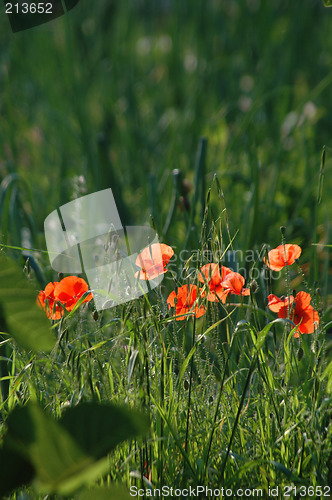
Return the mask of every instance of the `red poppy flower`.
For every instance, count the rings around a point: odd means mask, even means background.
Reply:
[[[309,293],[308,293],[302,291],[297,293],[296,297],[291,296],[284,299],[280,299],[271,293],[268,297],[268,305],[271,311],[276,312],[279,318],[288,318],[289,310],[289,303],[291,308],[290,314],[290,318],[294,323],[298,327],[293,337],[299,337],[300,334],[312,334],[319,323],[319,319],[318,312],[310,305],[311,297]]]
[[[290,265],[294,263],[296,259],[298,259],[302,251],[301,247],[295,244],[287,244],[283,245],[280,245],[276,248],[268,252],[268,258],[263,259],[266,265],[272,270],[276,271],[280,271],[286,264]]]
[[[64,304],[65,308],[70,312],[75,306],[84,293],[88,291],[89,288],[87,284],[84,279],[74,276],[69,276],[62,279],[56,286],[54,290],[54,295],[56,300]],[[93,297],[91,292],[82,302],[89,302]]]
[[[243,288],[245,283],[245,281],[244,277],[240,274],[236,272],[232,272],[227,274],[226,278],[222,282],[221,284],[225,290],[229,293],[239,295],[246,296],[250,295],[250,289],[248,288]]]
[[[269,295],[268,296],[268,306],[272,312],[279,313],[280,309],[288,305],[288,303],[293,304],[294,299],[293,295],[290,295],[290,298],[286,297],[285,299],[281,299],[276,296],[277,295],[271,294]]]
[[[37,298],[37,303],[41,308],[45,309],[48,318],[55,320],[60,319],[63,314],[63,310],[56,301],[54,294],[55,287],[58,285],[58,282],[49,282],[46,287],[44,291],[40,291]],[[54,307],[55,304],[55,309]]]
[[[198,318],[205,314],[206,310],[206,306],[199,306],[196,301],[197,297],[197,286],[192,284],[188,285],[184,285],[178,289],[177,294],[174,290],[167,298],[167,303],[169,308],[176,307],[176,316],[182,315],[190,313],[195,315]],[[185,320],[186,316],[181,317],[176,317],[176,320]],[[201,290],[199,288],[199,293]]]
[[[209,288],[209,292],[207,295],[208,300],[214,302],[218,301],[218,299],[225,303],[229,290],[227,290],[223,287],[222,283],[226,278],[232,271],[228,268],[224,266],[221,266],[221,273],[220,275],[219,265],[215,263],[211,263],[203,266],[199,275],[199,281],[203,283],[207,283]]]
[[[145,248],[137,257],[135,263],[139,267],[143,269],[136,272],[134,277],[139,277],[139,279],[149,280],[158,277],[158,276],[167,272],[166,265],[174,254],[173,249],[169,246],[165,244],[154,243]]]

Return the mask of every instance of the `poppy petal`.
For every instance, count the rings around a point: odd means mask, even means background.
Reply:
[[[263,259],[265,263],[270,269],[275,271],[279,271],[286,265],[292,265],[295,261],[300,256],[302,251],[301,247],[295,244],[286,244],[284,245],[280,245],[276,248],[269,251],[268,254],[268,258]]]
[[[283,308],[285,304],[284,301],[279,298],[275,295],[274,294],[270,294],[269,296],[268,294],[268,306],[272,312],[278,313],[282,306]]]
[[[288,307],[288,296],[286,299],[281,299],[276,296],[276,295],[271,294],[269,295],[268,296],[268,306],[272,312],[279,313],[281,309],[281,308],[285,308],[286,311]],[[292,304],[295,298],[291,295],[289,298],[290,300],[290,304]],[[287,317],[287,311],[285,316],[279,316],[282,317]]]
[[[69,276],[64,278],[55,286],[54,293],[55,299],[63,303],[68,311],[72,310],[83,295],[85,293],[89,290],[88,284],[86,283],[84,279],[74,276]],[[84,298],[83,302],[89,302],[93,297],[92,292],[86,297]]]
[[[225,266],[221,266],[222,276],[222,280],[225,280],[227,276],[231,274],[232,273],[234,272],[229,268]]]
[[[302,251],[301,247],[295,244],[289,244],[284,246],[286,247],[287,259],[288,265],[289,265],[295,262],[295,260],[299,258],[302,252]]]
[[[223,303],[225,303],[228,295],[229,295],[230,291],[225,289],[221,286],[217,286],[219,287],[216,287],[208,293],[207,297],[208,301],[215,302],[219,302],[219,300]]]
[[[37,297],[37,302],[38,306],[44,309],[48,318],[53,320],[57,320],[61,318],[63,314],[63,309],[58,305],[56,300],[54,294],[55,287],[57,286],[58,282],[49,282],[46,286],[44,291],[40,291]]]
[[[198,318],[205,314],[206,310],[205,306],[200,306],[196,303],[197,295],[197,286],[192,284],[188,285],[183,285],[182,287],[178,288],[177,293],[174,291],[168,296],[167,301],[169,308],[175,306],[175,300],[176,302],[176,320],[185,320],[188,313],[193,314]],[[198,290],[201,292],[201,289]]]
[[[176,292],[174,291],[172,291],[169,295],[167,299],[167,303],[170,307],[174,307],[175,305]]]
[[[136,259],[135,264],[142,269],[145,273],[144,275],[138,274],[140,279],[153,279],[159,276],[159,275],[167,272],[166,265],[174,254],[174,250],[169,246],[165,244],[154,243],[143,249],[138,255]]]
[[[268,252],[268,255],[267,260],[264,256],[264,262],[271,270],[275,271],[279,271],[284,267],[285,263],[281,258],[279,250],[279,246],[278,248],[272,250]]]
[[[310,294],[306,292],[302,291],[301,291],[297,293],[296,298],[296,302],[295,313],[298,309],[299,311],[307,309],[310,306],[311,298]]]
[[[298,338],[302,334],[312,334],[319,323],[319,316],[317,311],[310,305],[311,297],[309,293],[301,291],[297,293],[296,297],[290,296],[289,301],[291,305],[295,302],[295,307],[292,308],[290,314],[290,318],[297,327],[294,337]],[[272,294],[268,295],[268,306],[272,311],[277,313],[279,318],[289,318],[289,313],[288,299],[287,297],[283,300]]]
[[[214,263],[210,263],[203,266],[202,267],[198,277],[199,277],[199,281],[203,283],[208,282],[209,286],[216,286],[220,284],[222,280],[221,276],[220,275],[219,268],[218,264]]]
[[[232,293],[237,295],[241,295],[242,291],[245,281],[242,275],[236,272],[232,272],[228,274],[227,274],[226,278],[221,284],[224,288],[228,290]]]

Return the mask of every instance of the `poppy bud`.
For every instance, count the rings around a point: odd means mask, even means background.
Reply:
[[[183,201],[183,199],[184,201],[183,196],[180,196],[178,200],[178,208],[179,208],[182,213],[183,211],[184,205]]]
[[[286,227],[285,226],[281,226],[280,229],[282,236],[285,236]]]
[[[298,361],[300,361],[303,357],[304,352],[302,348],[299,348],[297,355]]]
[[[258,287],[257,281],[255,279],[251,281],[250,286],[250,290],[253,294],[254,293],[257,291]]]
[[[187,197],[185,196],[180,196],[178,206],[182,213],[183,209],[185,209],[188,213],[190,210],[190,203]]]
[[[61,271],[58,275],[59,281],[61,281],[64,277],[64,275]]]
[[[97,321],[99,317],[98,311],[96,309],[93,313],[93,317],[94,321]]]
[[[151,226],[156,232],[156,224],[154,218],[152,214],[150,214]]]
[[[187,194],[192,191],[193,186],[192,185],[190,181],[186,179],[183,179],[182,184],[182,188],[181,190],[183,195]]]

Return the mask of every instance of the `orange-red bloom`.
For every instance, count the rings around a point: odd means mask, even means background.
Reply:
[[[239,295],[246,296],[250,295],[250,289],[248,288],[244,288],[245,281],[244,277],[240,274],[236,272],[231,272],[226,276],[225,280],[223,280],[221,284],[228,293]]]
[[[206,281],[208,282],[209,290],[207,297],[209,301],[218,301],[219,298],[224,304],[229,294],[244,295],[249,295],[250,292],[249,288],[243,288],[245,281],[242,275],[224,266],[221,266],[221,275],[220,273],[218,264],[214,263],[202,266],[199,276],[199,280],[204,283]]]
[[[48,318],[55,320],[60,319],[63,314],[63,310],[56,301],[54,294],[55,287],[58,285],[58,282],[49,282],[46,287],[44,291],[40,291],[37,298],[37,303],[41,308],[45,309]]]
[[[290,265],[294,263],[296,259],[298,259],[302,251],[301,247],[295,244],[287,244],[283,245],[280,245],[276,248],[268,252],[268,258],[263,259],[266,265],[272,270],[276,271],[280,271],[286,264]]]
[[[319,319],[318,312],[310,305],[311,297],[309,293],[307,293],[302,291],[297,293],[295,300],[292,294],[289,298],[281,299],[271,293],[268,297],[268,305],[271,311],[276,312],[279,318],[288,318],[289,312],[289,304],[291,308],[290,313],[290,318],[298,328],[293,336],[298,338],[300,334],[312,334],[319,323]]]
[[[175,291],[171,292],[167,299],[168,308],[175,307],[176,316],[187,314],[194,314],[198,318],[205,314],[206,310],[206,306],[200,305],[196,302],[197,296],[197,286],[192,284],[188,285],[184,285],[178,288],[177,294]],[[186,320],[186,315],[181,317],[176,317],[176,320]],[[199,288],[199,293],[201,290]]]
[[[45,309],[49,319],[57,320],[61,318],[64,312],[64,307],[69,311],[71,311],[79,300],[88,289],[87,283],[81,278],[74,276],[70,276],[63,279],[59,282],[49,282],[44,291],[40,291],[37,298],[37,303],[40,307]],[[91,292],[82,302],[89,302],[93,297]]]
[[[56,300],[64,304],[66,309],[70,312],[72,310],[83,295],[83,294],[89,290],[88,284],[86,283],[84,279],[74,276],[69,276],[62,279],[56,286],[54,290],[54,295]],[[91,292],[82,302],[89,302],[93,297]]]
[[[199,281],[203,283],[207,282],[209,288],[209,292],[207,295],[208,300],[214,302],[218,301],[218,299],[225,303],[229,291],[224,288],[222,284],[223,281],[232,271],[228,268],[224,266],[221,266],[221,273],[220,275],[219,265],[215,263],[211,263],[203,266],[199,275]]]
[[[174,254],[173,249],[169,246],[165,244],[154,243],[145,248],[136,258],[135,264],[143,270],[141,270],[136,272],[134,275],[140,279],[148,280],[153,279],[167,272],[166,265]]]

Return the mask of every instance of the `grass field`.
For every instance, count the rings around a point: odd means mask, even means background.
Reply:
[[[2,6],[0,14],[0,497],[20,500],[40,498],[119,499],[137,496],[159,498],[154,489],[174,488],[173,497],[226,498],[332,498],[332,273],[331,269],[332,159],[332,11],[319,1],[213,0],[122,0],[81,1],[69,14],[41,26],[13,34]],[[63,278],[52,269],[46,250],[44,219],[53,211],[72,200],[111,187],[124,226],[151,226],[161,242],[174,249],[174,255],[162,265],[163,283],[135,300],[97,312],[93,300],[70,309],[65,301],[53,321],[35,304],[39,291]],[[215,262],[243,275],[248,294],[235,293],[227,277],[220,280],[225,299],[209,300],[211,273],[202,278],[202,266]],[[320,317],[309,335],[298,333],[298,292],[310,293],[311,305]],[[278,271],[268,268],[268,250],[290,244],[301,246],[301,256]],[[202,288],[202,295],[179,321],[180,289],[186,285]],[[286,296],[273,311],[268,305],[268,295]],[[169,298],[173,291],[179,295],[173,304]],[[162,499],[173,496],[164,489]],[[292,312],[287,307],[294,296]]]

